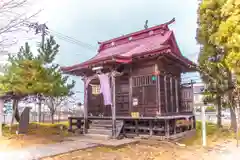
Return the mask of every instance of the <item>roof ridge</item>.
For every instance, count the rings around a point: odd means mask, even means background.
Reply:
[[[99,45],[100,43],[100,49],[102,45],[107,44],[111,42],[121,40],[131,36],[135,36],[140,34],[148,32],[152,30],[155,30],[160,28],[165,29],[168,31],[169,30],[168,25],[173,24],[171,23],[175,22],[175,18],[173,18],[173,19],[165,23],[158,25],[145,29],[141,30],[131,33],[124,35],[119,37],[113,38],[109,40],[101,42],[98,42]]]

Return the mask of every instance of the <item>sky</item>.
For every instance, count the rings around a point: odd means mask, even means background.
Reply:
[[[106,40],[143,29],[145,21],[148,20],[148,25],[149,27],[163,23],[168,21],[175,17],[176,21],[169,27],[174,31],[177,42],[183,55],[192,60],[196,61],[198,55],[199,49],[195,39],[196,32],[196,28],[198,0],[119,0],[43,0],[34,5],[37,8],[42,8],[43,10],[36,19],[36,21],[47,24],[52,34],[55,35],[57,41],[60,45],[60,52],[56,60],[60,65],[64,66],[76,64],[84,61],[94,56],[96,53],[98,46],[97,42]],[[91,45],[90,49],[85,46],[78,45],[70,43],[69,41],[63,40],[59,37],[59,33],[66,35],[85,43]],[[77,91],[83,91],[83,86],[80,77],[74,77],[77,83],[75,89]],[[30,41],[33,44],[40,40],[40,34]],[[81,101],[83,101],[83,96],[80,92],[78,96]]]

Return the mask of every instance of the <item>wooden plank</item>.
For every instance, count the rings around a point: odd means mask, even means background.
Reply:
[[[164,75],[164,93],[165,103],[166,113],[168,113],[168,106],[167,93],[167,77],[168,76]]]
[[[179,110],[179,89],[178,91],[179,85],[178,87],[179,83],[178,85],[178,80],[176,77],[175,82],[175,87],[176,101],[176,111],[178,114]]]
[[[153,119],[160,120],[169,119],[173,119],[178,118],[176,119],[182,118],[186,118],[191,117],[194,115],[190,112],[187,112],[183,114],[169,115],[157,116],[159,117],[154,116],[138,117],[139,120],[146,120]],[[88,120],[110,120],[113,118],[110,116],[105,116],[101,117],[97,116],[88,116]],[[137,119],[129,116],[117,116],[116,119],[121,120],[130,120]],[[81,119],[85,119],[82,117],[70,117],[74,120]]]

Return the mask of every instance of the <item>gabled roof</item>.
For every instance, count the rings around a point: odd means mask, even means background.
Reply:
[[[133,59],[139,56],[143,56],[149,54],[168,54],[177,59],[181,61],[186,65],[193,64],[191,61],[183,57],[177,45],[173,32],[167,26],[172,23],[176,20],[174,19],[166,23],[136,32],[116,38],[103,42],[99,42],[100,45],[98,51],[97,55],[90,59],[82,63],[71,66],[66,67],[62,67],[63,72],[71,72],[76,70],[80,70],[99,63],[115,62],[116,63],[132,63]]]

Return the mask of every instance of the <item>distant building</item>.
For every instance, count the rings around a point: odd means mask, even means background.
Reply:
[[[195,111],[201,108],[201,106],[204,106],[204,101],[203,103],[204,97],[203,92],[205,88],[205,84],[203,83],[197,83],[193,85],[194,99],[194,107]]]

